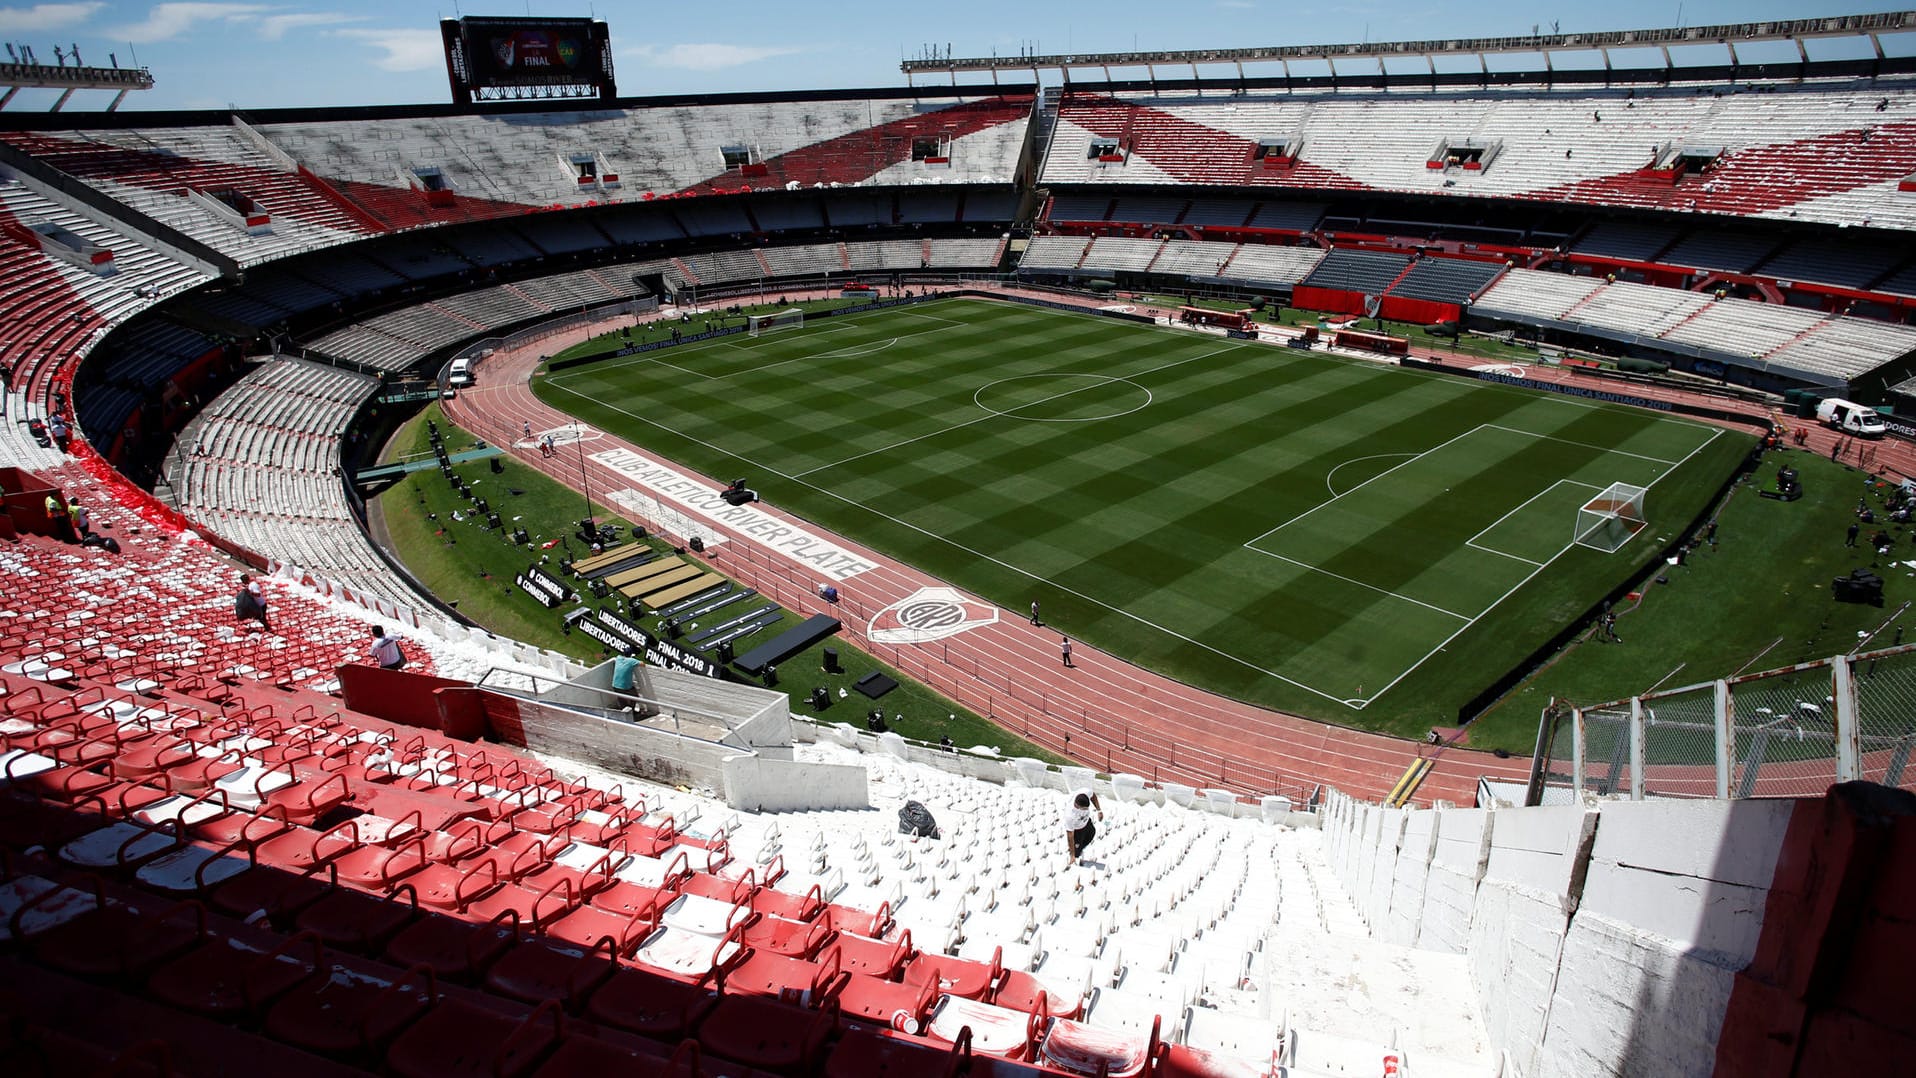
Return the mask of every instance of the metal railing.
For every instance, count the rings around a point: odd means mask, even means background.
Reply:
[[[1909,766],[1916,746],[1916,648],[1915,644],[1809,662],[1778,670],[1695,684],[1588,707],[1548,709],[1541,723],[1526,804],[1539,805],[1548,786],[1604,796],[1732,798],[1821,796],[1831,784],[1859,779],[1916,791],[1916,769]]]
[[[685,730],[682,719],[690,717],[730,731],[731,725],[724,716],[645,696],[608,687],[580,685],[568,678],[547,677],[534,672],[493,667],[474,684],[480,688],[550,707],[624,721],[643,722],[651,729],[667,733],[662,723],[670,721],[670,733],[685,740],[738,748],[723,738],[714,738]],[[598,702],[586,703],[577,698],[589,695]],[[563,691],[570,699],[558,699],[552,695]]]

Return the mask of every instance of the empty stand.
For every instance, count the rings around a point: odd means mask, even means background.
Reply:
[[[1379,295],[1411,265],[1411,258],[1400,254],[1339,248],[1331,250],[1299,283],[1304,286],[1338,290],[1369,295]]]
[[[172,483],[180,510],[235,543],[407,605],[416,601],[376,554],[351,508],[338,473],[340,431],[378,383],[373,376],[288,358],[263,364],[213,401],[180,437],[179,469]]]
[[[1112,96],[1085,91],[1063,95],[1040,180],[1046,185],[1268,186],[1321,191],[1385,191],[1456,197],[1511,198],[1908,229],[1916,224],[1916,207],[1898,194],[1899,180],[1916,171],[1916,92],[1899,84],[1862,83],[1791,86],[1635,89],[1629,93],[1594,89],[1460,91],[1418,96],[1348,88],[1332,92],[1218,95],[1199,91]],[[1432,161],[1433,146],[1445,139],[1498,148],[1489,164]],[[1077,191],[1058,219],[1106,219],[1095,192]],[[1598,235],[1595,242],[1620,258],[1649,240]],[[1264,146],[1300,147],[1296,154],[1259,155]],[[1100,146],[1118,146],[1117,154],[1093,153]]]
[[[1508,272],[1487,289],[1471,310],[1476,315],[1529,324],[1556,326],[1619,340],[1659,339],[1675,351],[1822,385],[1843,385],[1916,349],[1916,329],[1784,306],[1629,283],[1519,269]]]
[[[1504,267],[1496,263],[1440,258],[1425,258],[1414,262],[1400,280],[1390,288],[1389,296],[1425,300],[1449,304],[1462,304],[1503,272]]]
[[[236,126],[217,127],[155,127],[151,129],[7,134],[6,140],[44,162],[82,180],[129,207],[248,264],[352,241],[370,230],[330,200],[311,181],[284,167]],[[218,208],[229,201],[251,204],[247,214],[227,214]],[[241,218],[248,216],[259,223],[249,229]]]

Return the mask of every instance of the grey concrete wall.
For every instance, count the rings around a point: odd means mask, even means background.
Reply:
[[[738,753],[723,760],[724,797],[728,805],[734,809],[758,812],[869,808],[867,773],[862,766],[804,762]]]
[[[1710,1073],[1733,977],[1754,955],[1775,863],[1795,801],[1613,801],[1574,806],[1400,812],[1335,796],[1324,811],[1326,855],[1377,938],[1466,956],[1485,1027],[1507,1062],[1506,1075],[1534,1078]]]

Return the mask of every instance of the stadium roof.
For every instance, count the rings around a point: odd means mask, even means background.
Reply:
[[[1183,65],[1235,65],[1242,75],[1244,65],[1281,64],[1287,69],[1291,61],[1328,62],[1375,58],[1380,66],[1390,57],[1425,57],[1434,66],[1436,56],[1479,56],[1515,53],[1543,55],[1547,67],[1552,52],[1595,52],[1602,55],[1607,69],[1610,49],[1662,49],[1666,67],[1676,67],[1668,52],[1672,46],[1719,44],[1729,47],[1733,63],[1737,45],[1793,40],[1805,62],[1809,59],[1802,42],[1812,38],[1858,38],[1868,40],[1878,60],[1885,55],[1878,35],[1916,32],[1916,11],[1895,12],[1687,27],[1494,37],[1169,51],[969,57],[935,56],[904,60],[899,67],[909,80],[918,74],[945,74],[1056,69],[1068,75],[1073,69]]]

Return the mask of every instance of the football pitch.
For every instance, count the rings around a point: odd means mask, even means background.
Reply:
[[[1747,436],[1665,415],[1347,359],[1006,303],[951,299],[589,363],[539,378],[535,390],[550,404],[712,477],[745,476],[764,499],[1020,613],[1036,598],[1057,630],[1197,686],[1336,722],[1412,733],[1443,721],[1644,563],[1700,514],[1752,445]],[[1572,543],[1579,507],[1616,481],[1646,487],[1648,528],[1613,554]]]

